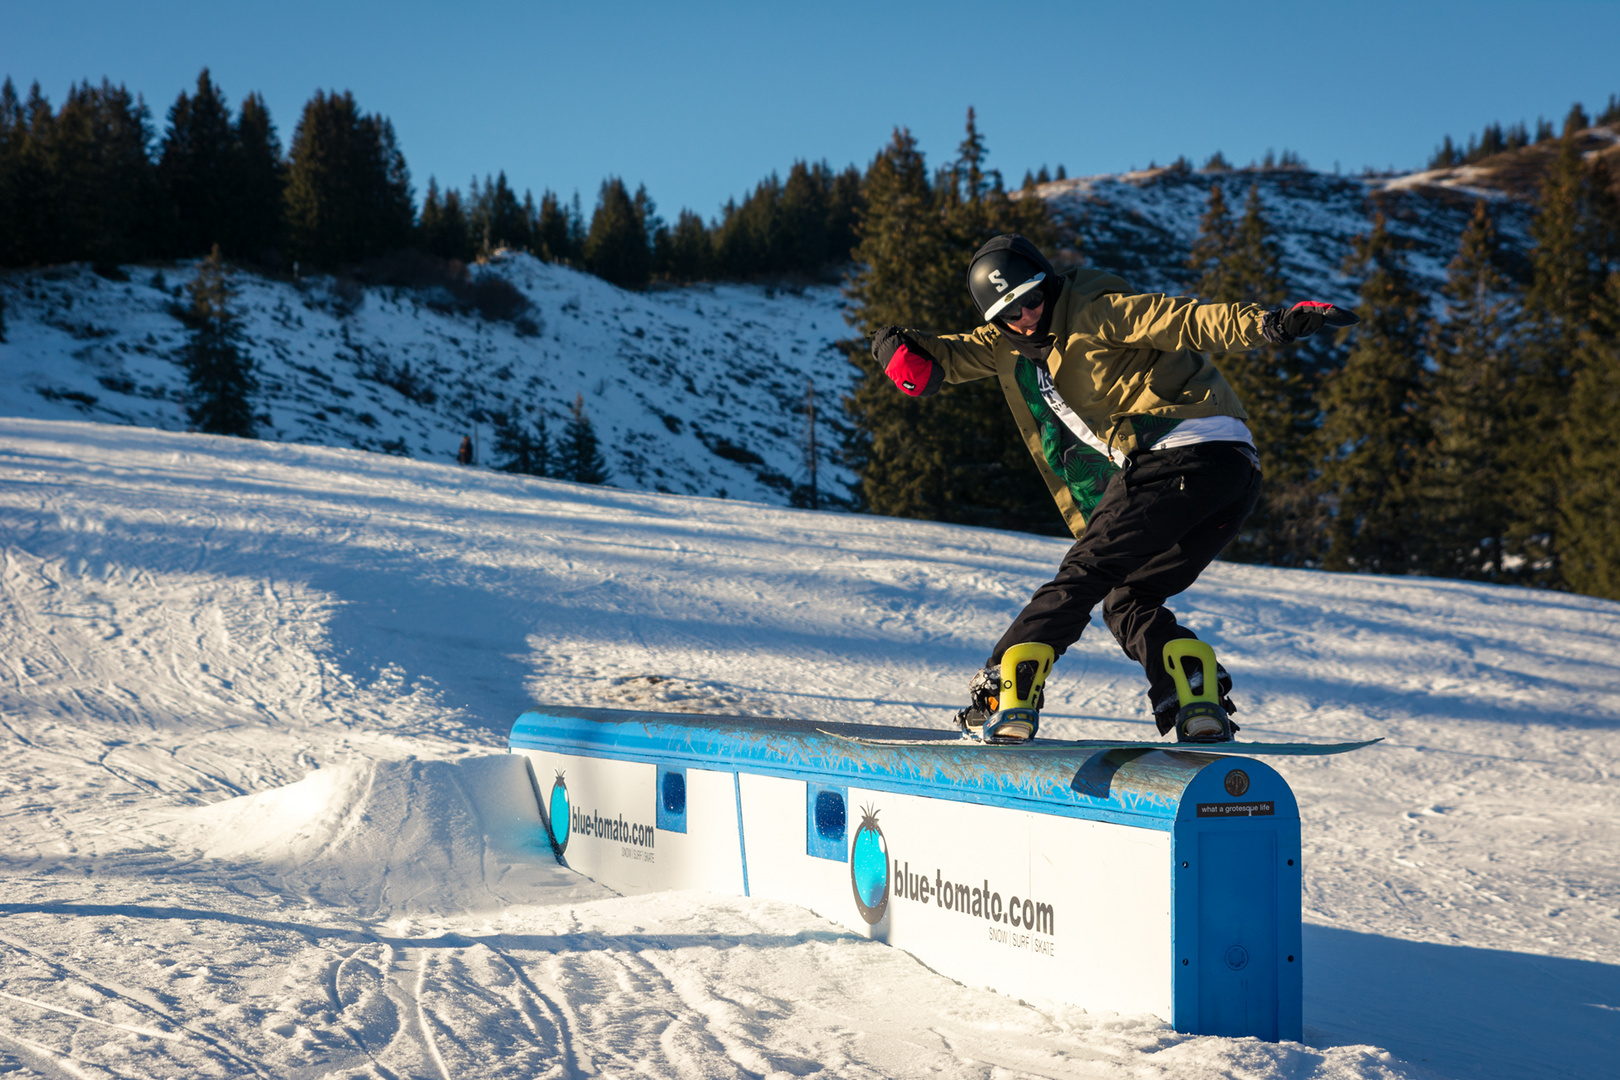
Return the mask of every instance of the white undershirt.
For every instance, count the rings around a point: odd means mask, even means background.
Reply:
[[[1157,450],[1215,441],[1241,442],[1250,446],[1254,445],[1251,432],[1243,421],[1226,415],[1184,420],[1154,444],[1150,449]]]

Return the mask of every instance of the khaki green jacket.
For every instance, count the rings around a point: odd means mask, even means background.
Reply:
[[[1264,309],[1255,304],[1205,304],[1191,298],[1134,293],[1122,279],[1099,270],[1073,269],[1062,275],[1065,283],[1049,325],[1056,342],[1045,361],[1058,393],[1101,443],[1129,455],[1138,449],[1135,418],[1164,418],[1170,421],[1217,416],[1248,418],[1234,391],[1204,353],[1244,351],[1262,344],[1261,324]],[[1095,498],[1077,497],[1074,477],[1059,477],[1051,423],[1039,424],[1030,404],[1029,360],[1018,353],[1007,336],[988,323],[969,333],[938,336],[908,332],[943,367],[946,383],[961,383],[996,376],[1028,448],[1074,536],[1080,536]],[[1024,364],[1025,388],[1019,386],[1019,363]]]

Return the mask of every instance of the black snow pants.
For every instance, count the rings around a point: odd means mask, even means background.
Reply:
[[[1050,644],[1059,656],[1080,637],[1096,604],[1102,603],[1104,620],[1128,656],[1142,664],[1149,681],[1150,702],[1175,694],[1173,678],[1163,669],[1163,648],[1168,641],[1197,636],[1179,624],[1164,604],[1167,598],[1185,590],[1238,533],[1258,501],[1262,484],[1258,460],[1253,448],[1238,442],[1208,442],[1137,454],[1108,484],[1083,533],[1064,558],[1053,580],[1039,588],[997,643],[988,663],[996,665],[1007,648],[1026,641]]]

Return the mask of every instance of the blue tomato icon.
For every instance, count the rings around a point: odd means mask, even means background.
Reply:
[[[551,838],[559,854],[566,850],[570,835],[570,803],[563,772],[559,771],[551,789],[548,805],[548,814]]]
[[[867,924],[875,925],[885,916],[889,895],[889,862],[886,841],[877,821],[877,811],[869,806],[862,808],[862,817],[852,845],[850,861],[852,886],[857,909]]]

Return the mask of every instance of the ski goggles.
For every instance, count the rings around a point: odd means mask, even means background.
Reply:
[[[986,312],[986,319],[1002,319],[1015,322],[1021,315],[1024,309],[1039,307],[1044,301],[1044,291],[1040,284],[1046,275],[1042,272],[1019,287],[1024,290],[1016,295],[1002,299],[990,307]]]
[[[1022,315],[1024,310],[1038,308],[1044,301],[1044,292],[1038,287],[1023,295],[1011,300],[1003,307],[1000,313],[1000,317],[1009,321],[1017,321]]]

